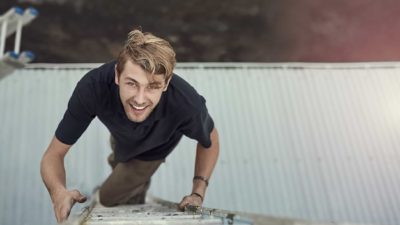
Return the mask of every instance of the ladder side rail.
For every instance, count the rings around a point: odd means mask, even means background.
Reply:
[[[23,14],[23,10],[21,8],[17,7],[13,7],[10,9],[0,17],[1,26],[0,41],[0,57],[1,59],[4,55],[6,42],[6,39],[8,35],[7,33],[9,25],[9,22],[15,21],[19,16]]]
[[[7,20],[3,20],[2,22],[0,38],[0,57],[1,59],[4,55],[5,46],[6,42],[6,35],[8,22]]]
[[[20,52],[21,38],[22,32],[23,20],[22,16],[19,16],[19,18],[17,24],[15,39],[14,44],[14,52],[17,54],[21,53]]]

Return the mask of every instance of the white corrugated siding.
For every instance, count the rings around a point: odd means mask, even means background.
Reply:
[[[220,134],[221,150],[220,159],[210,183],[205,203],[208,207],[325,221],[371,223],[391,225],[400,224],[400,63],[370,64],[196,64],[181,64],[175,72],[190,82],[207,100],[207,105]],[[66,104],[76,83],[92,65],[49,65],[60,68],[50,70],[47,64],[45,69],[27,69],[18,71],[0,81],[0,224],[55,224],[51,203],[39,174],[40,160],[66,108]],[[107,177],[110,170],[106,164],[106,158],[110,151],[108,144],[108,130],[96,119],[68,155],[66,164],[68,184],[70,188],[77,188],[88,194]],[[170,200],[179,201],[183,195],[190,193],[193,170],[195,142],[184,138],[178,147],[167,159],[153,179],[151,191],[154,195]]]

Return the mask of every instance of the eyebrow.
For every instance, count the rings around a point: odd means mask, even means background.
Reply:
[[[154,82],[149,83],[149,85],[161,85],[161,82],[156,81],[152,81]]]
[[[125,80],[128,80],[138,83],[135,79],[129,77],[125,77]]]
[[[134,79],[129,77],[125,77],[125,80],[128,80],[134,82],[138,84],[141,84],[139,82]],[[161,82],[155,81],[153,81],[148,84],[149,85],[161,85]]]

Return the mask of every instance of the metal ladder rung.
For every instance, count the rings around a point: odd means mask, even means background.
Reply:
[[[27,63],[31,62],[34,58],[34,54],[29,51],[24,51],[20,53],[20,47],[22,31],[23,26],[27,25],[34,19],[38,16],[38,12],[35,8],[29,7],[24,10],[19,7],[13,7],[7,11],[7,12],[0,16],[0,79],[11,73],[16,69],[23,68]],[[16,32],[14,46],[14,51],[11,51],[4,53],[6,44],[6,38],[11,35]]]
[[[11,18],[8,22],[6,36],[7,37],[11,35],[15,32],[16,32],[18,28],[18,23],[20,19],[22,23],[21,25],[24,26],[28,24],[34,19],[37,17],[38,13],[38,12],[36,9],[32,8],[28,8],[21,14],[17,14],[11,17]]]

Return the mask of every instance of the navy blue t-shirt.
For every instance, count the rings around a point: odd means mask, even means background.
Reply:
[[[69,101],[67,109],[55,133],[56,137],[65,144],[71,145],[75,143],[96,116],[109,130],[116,142],[115,159],[121,162],[125,162],[133,158],[144,160],[155,160],[164,159],[174,148],[178,143],[183,135],[196,140],[203,146],[207,148],[211,146],[210,133],[214,127],[214,123],[207,110],[204,98],[188,83],[178,75],[174,74],[167,90],[163,93],[157,106],[145,121],[138,123],[130,121],[127,117],[120,99],[118,86],[114,81],[115,74],[114,69],[115,61],[105,64],[88,72],[78,83]]]

